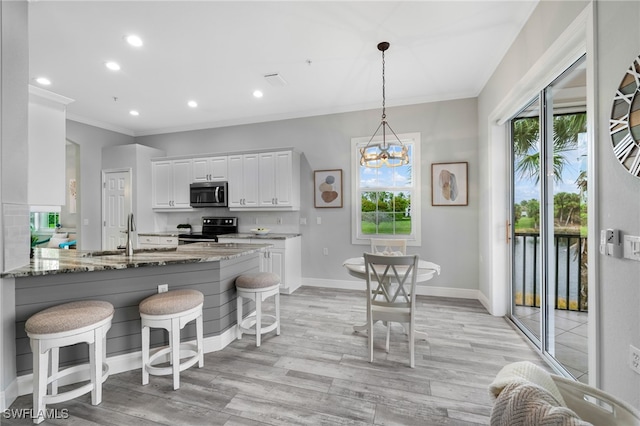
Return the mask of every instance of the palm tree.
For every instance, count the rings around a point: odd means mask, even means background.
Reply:
[[[532,178],[536,183],[540,180],[539,117],[525,117],[513,121],[512,126],[514,151],[516,158],[516,170],[522,178]],[[553,158],[554,177],[556,181],[561,180],[563,167],[567,163],[565,154],[577,147],[579,133],[586,132],[586,113],[553,116],[553,139],[554,143]]]

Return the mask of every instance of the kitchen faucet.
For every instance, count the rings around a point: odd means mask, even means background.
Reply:
[[[133,254],[133,247],[131,237],[131,233],[136,230],[133,213],[129,213],[127,221],[127,240],[125,248],[125,252],[127,256],[132,256]]]

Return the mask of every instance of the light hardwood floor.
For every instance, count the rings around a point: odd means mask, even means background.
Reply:
[[[90,406],[90,395],[46,408],[67,409],[68,419],[48,420],[44,424],[77,425],[223,425],[293,424],[464,425],[488,424],[492,404],[487,388],[500,368],[511,362],[527,360],[549,369],[534,350],[503,318],[492,317],[477,300],[441,298],[418,296],[420,306],[416,323],[430,335],[428,341],[416,341],[416,369],[409,368],[407,339],[400,325],[393,324],[390,353],[384,351],[385,326],[377,324],[375,330],[374,364],[368,362],[366,334],[353,333],[352,325],[365,322],[365,296],[363,292],[321,288],[301,287],[293,295],[281,295],[281,335],[268,334],[258,349],[253,336],[246,336],[218,352],[206,354],[203,369],[193,367],[181,373],[181,389],[173,391],[170,376],[151,376],[149,385],[142,387],[140,369],[110,376],[103,386],[103,402],[98,406]],[[31,419],[12,419],[0,412],[1,425],[31,425]],[[31,409],[31,394],[17,398],[11,409]]]

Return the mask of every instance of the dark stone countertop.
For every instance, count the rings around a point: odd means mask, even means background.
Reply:
[[[220,243],[201,242],[192,244],[181,245],[176,248],[137,249],[132,256],[125,256],[123,251],[90,251],[38,248],[34,250],[34,256],[28,265],[2,273],[0,277],[20,277],[55,274],[98,271],[176,264],[181,264],[227,260],[266,250],[271,245],[267,244],[252,244]]]
[[[297,237],[302,235],[298,233],[269,233],[265,235],[260,235],[252,233],[236,233],[234,234],[227,234],[219,235],[218,238],[246,239],[263,239],[282,240]]]

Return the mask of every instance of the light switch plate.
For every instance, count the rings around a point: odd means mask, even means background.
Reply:
[[[636,261],[640,261],[640,236],[623,235],[623,257],[627,259],[635,260]]]

